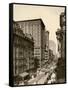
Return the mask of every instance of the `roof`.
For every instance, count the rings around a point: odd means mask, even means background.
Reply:
[[[45,27],[43,20],[40,18],[36,18],[38,19],[32,19],[26,20],[14,21],[15,22],[23,22],[34,21],[40,20],[41,22],[44,26]]]

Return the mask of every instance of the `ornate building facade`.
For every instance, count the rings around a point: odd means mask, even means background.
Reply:
[[[65,18],[66,20],[65,16],[66,18],[65,13],[61,13],[60,18],[60,29],[58,29],[56,33],[57,37],[58,45],[58,58],[57,71],[57,76],[58,82],[62,82],[60,83],[65,82],[65,77],[66,79],[65,73],[66,69],[64,68],[66,68],[65,63],[66,62],[65,59],[66,59],[65,56],[65,31],[66,27],[65,29],[66,25],[66,21]]]
[[[32,36],[30,34],[26,34],[26,36],[21,29],[19,25],[19,23],[18,25],[15,21],[13,24],[13,66],[14,76],[16,76],[24,72],[28,72],[26,71],[30,70],[34,68],[34,42]]]

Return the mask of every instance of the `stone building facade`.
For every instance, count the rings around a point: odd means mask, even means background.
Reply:
[[[19,25],[19,23],[18,25],[15,21],[13,24],[13,66],[14,76],[16,76],[24,72],[28,72],[26,71],[30,70],[34,68],[34,42],[32,36],[30,34],[26,34],[26,36],[21,29]]]
[[[58,45],[58,58],[57,71],[57,77],[59,81],[57,82],[65,82],[66,75],[65,77],[66,74],[65,73],[66,69],[64,68],[66,68],[65,63],[66,62],[65,58],[66,60],[65,55],[65,36],[66,34],[65,33],[66,29],[65,31],[66,27],[66,20],[65,16],[66,18],[65,13],[61,13],[60,18],[60,29],[58,29],[56,33],[57,37]]]

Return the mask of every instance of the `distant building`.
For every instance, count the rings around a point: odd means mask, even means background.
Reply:
[[[57,37],[58,45],[58,56],[59,54],[58,61],[58,66],[57,73],[57,77],[60,81],[61,82],[65,82],[65,32],[66,22],[65,17],[65,13],[61,13],[60,18],[60,29],[58,29],[56,33]]]
[[[53,50],[53,54],[56,55],[56,44],[53,40],[49,40],[49,49]]]
[[[32,36],[28,34],[25,35],[21,29],[19,25],[19,23],[18,25],[15,21],[13,24],[13,66],[14,76],[16,76],[24,72],[27,72],[29,70],[34,69],[34,42]]]
[[[51,63],[54,59],[55,55],[54,57],[53,50],[49,49],[49,63]]]
[[[41,68],[45,63],[44,64],[45,60],[44,57],[45,59],[45,53],[44,55],[45,50],[44,52],[45,44],[45,26],[42,20],[43,19],[33,19],[31,20],[17,21],[16,21],[20,26],[20,27],[22,30],[24,34],[29,34],[33,37],[34,41],[34,57],[37,57],[39,60],[39,67]]]

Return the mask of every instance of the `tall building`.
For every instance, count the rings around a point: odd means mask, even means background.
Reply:
[[[25,35],[19,26],[19,23],[18,25],[15,21],[13,24],[13,68],[14,76],[16,76],[28,71],[34,69],[34,42],[32,36],[29,34],[27,34]]]
[[[47,30],[45,33],[45,56],[46,64],[49,60],[49,32]]]
[[[61,56],[64,60],[65,58],[65,32],[66,22],[65,18],[66,19],[65,17],[65,13],[61,13],[60,18],[60,25],[62,32],[62,38],[61,51]]]
[[[57,71],[57,77],[59,81],[59,82],[63,83],[61,82],[65,82],[65,77],[66,79],[65,72],[66,70],[65,69],[66,65],[65,67],[65,32],[66,22],[65,18],[66,20],[65,15],[65,13],[61,13],[60,18],[60,29],[58,29],[56,33],[57,37],[58,45],[58,53],[59,57],[58,58],[58,63],[57,68],[58,66]]]
[[[24,34],[29,34],[33,37],[34,41],[34,57],[37,57],[39,60],[39,67],[41,68],[42,67],[44,63],[43,64],[44,55],[45,41],[45,26],[42,20],[43,19],[33,19],[31,20],[17,21],[16,21],[20,26],[20,27],[22,30]]]

